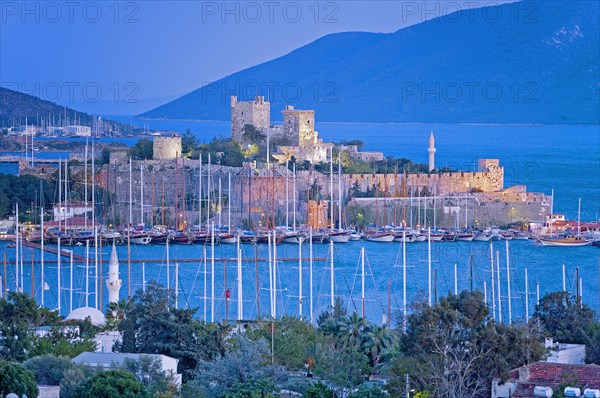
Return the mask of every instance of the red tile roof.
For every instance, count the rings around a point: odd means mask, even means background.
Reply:
[[[594,364],[582,365],[541,362],[537,362],[510,372],[512,377],[518,378],[519,370],[525,370],[525,375],[527,372],[524,368],[528,368],[528,376],[526,380],[519,381],[518,386],[512,397],[517,398],[524,398],[533,397],[533,391],[536,386],[542,386],[551,387],[555,392],[563,382],[574,378],[578,381],[576,387],[596,389],[600,389],[600,366]]]

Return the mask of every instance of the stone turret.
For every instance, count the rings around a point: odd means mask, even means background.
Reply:
[[[433,171],[435,168],[435,151],[436,153],[434,134],[433,136],[433,131],[431,130],[429,141],[428,153],[429,155],[429,172]]]
[[[114,241],[113,240],[113,245],[109,265],[108,279],[106,281],[106,286],[109,292],[109,303],[113,302],[117,303],[119,300],[119,292],[122,285],[122,281],[119,277],[119,262]]]

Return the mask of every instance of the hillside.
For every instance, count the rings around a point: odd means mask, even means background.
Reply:
[[[428,21],[388,34],[353,32],[333,34],[321,38],[284,56],[233,74],[141,115],[148,118],[228,120],[230,115],[229,96],[237,92],[240,99],[249,100],[257,93],[271,100],[272,120],[282,119],[280,111],[287,103],[303,109],[315,109],[319,121],[369,122],[514,123],[569,124],[600,124],[599,2],[594,1],[529,1],[473,10],[466,10]]]
[[[0,127],[8,127],[14,124],[18,125],[20,118],[23,125],[26,117],[29,124],[35,124],[40,125],[41,118],[49,119],[53,118],[58,126],[60,121],[64,120],[65,116],[73,124],[77,123],[82,125],[91,126],[93,122],[93,116],[86,113],[77,111],[37,97],[23,93],[0,87]],[[131,126],[105,119],[103,119],[103,123],[106,128],[122,132],[131,130]]]

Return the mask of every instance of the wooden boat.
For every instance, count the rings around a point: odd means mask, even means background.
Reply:
[[[298,244],[304,242],[306,238],[302,235],[298,233],[289,233],[285,235],[284,236],[282,240],[283,243],[294,244]]]
[[[485,232],[479,232],[473,236],[473,241],[485,242],[489,242],[492,238],[492,235]]]
[[[569,236],[553,237],[539,237],[537,241],[543,245],[541,246],[551,246],[572,247],[576,247],[589,245],[591,242],[586,240],[582,237],[570,235]]]
[[[461,232],[463,233],[458,233],[456,236],[456,240],[461,241],[473,241],[474,237],[472,233],[467,233]]]
[[[223,234],[219,234],[219,239],[220,243],[229,244],[236,244],[238,241],[238,237],[235,235],[231,233],[221,233]]]
[[[386,243],[393,242],[395,237],[392,233],[384,232],[376,232],[365,235],[365,239],[368,241],[375,242],[379,242]]]
[[[329,234],[329,239],[335,243],[347,243],[350,239],[350,233],[349,233],[345,231],[336,231],[338,232],[333,232]]]

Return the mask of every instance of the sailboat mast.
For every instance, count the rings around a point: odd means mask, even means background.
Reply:
[[[238,239],[237,248],[237,289],[238,309],[238,321],[241,321],[243,318],[243,295],[242,262],[242,250],[241,250],[239,241]]]
[[[286,232],[289,226],[289,162],[290,161],[286,160],[286,164],[285,185],[285,199],[286,213],[285,220]]]
[[[509,247],[509,243],[507,239],[506,242],[506,258],[507,280],[507,286],[508,294],[507,298],[508,302],[508,316],[509,324],[512,324],[512,313],[511,292],[510,267]]]
[[[330,200],[329,204],[330,208],[330,227],[333,231],[335,222],[334,221],[333,195],[333,147],[331,147],[330,156]],[[333,294],[333,289],[332,291],[332,296]],[[332,307],[333,309],[333,305],[332,303]]]
[[[229,172],[228,175],[228,233],[231,233],[231,205],[232,201],[231,186],[231,172]]]
[[[44,244],[45,246],[44,237],[44,209],[43,206],[40,210],[40,220],[41,228],[40,226],[41,240],[41,254],[40,252],[41,260],[41,304],[43,308],[45,301],[45,275],[44,252]]]
[[[199,209],[198,228],[199,232],[202,228],[202,155],[203,154],[199,153],[199,161],[198,182],[198,197]]]
[[[302,249],[302,239],[299,239],[298,259],[299,263],[299,273],[298,277],[299,281],[299,315],[300,319],[302,319],[303,313],[303,276]]]
[[[428,233],[427,237],[428,245],[428,302],[430,307],[432,304],[432,286],[431,282],[432,272],[431,248],[431,231],[429,227],[428,229]]]
[[[211,229],[211,322],[214,322],[215,297],[215,266],[214,249],[215,243],[214,236],[215,232],[214,227],[214,223],[212,221],[210,231]],[[209,164],[209,177],[210,175],[210,162]],[[210,153],[209,155],[209,162],[210,160]],[[210,190],[209,195],[210,197]]]
[[[312,227],[309,227],[309,312],[310,322],[312,325],[314,321],[313,314],[313,246],[312,231]]]
[[[494,265],[493,248],[493,244],[490,240],[490,260],[492,284],[491,283],[492,292],[491,290],[492,296],[492,311],[493,319],[495,322],[496,318],[496,306],[495,285],[495,280]]]
[[[406,259],[406,228],[404,225],[403,232],[403,240],[402,244],[403,256],[403,331],[406,332],[407,314],[407,293],[406,266],[407,268]]]
[[[529,321],[529,293],[528,274],[528,270],[529,269],[525,268],[525,305],[526,323],[530,322]]]
[[[334,244],[332,240],[330,240],[330,284],[331,300],[330,302],[332,315],[335,307],[334,280]]]
[[[365,316],[365,251],[364,247],[365,246],[361,247],[361,312],[363,319]]]
[[[293,205],[293,227],[294,233],[296,230],[296,197],[297,193],[296,189],[296,164],[294,161],[293,168],[293,195],[292,199]]]
[[[144,173],[143,166],[142,162],[140,162],[140,224],[144,226]]]
[[[19,274],[19,238],[20,234],[19,221],[19,215],[18,202],[16,202],[16,208],[15,212],[16,218],[16,228],[15,239],[16,243],[15,248],[15,291],[20,293]]]
[[[342,191],[343,193],[342,186],[342,182],[341,161],[341,151],[338,155],[338,228],[341,232],[342,228]]]

